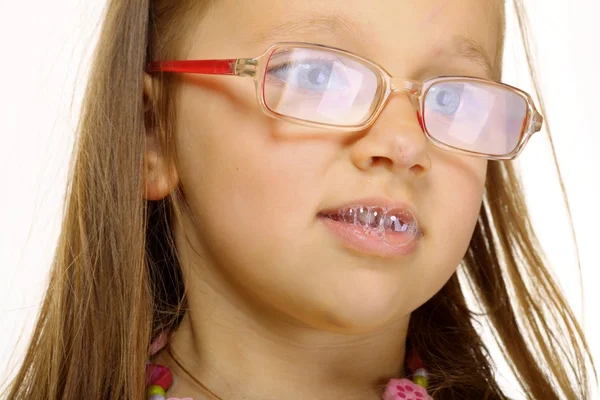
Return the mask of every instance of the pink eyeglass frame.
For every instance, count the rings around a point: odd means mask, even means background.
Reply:
[[[417,112],[417,117],[424,133],[435,145],[443,149],[462,154],[497,160],[508,160],[516,158],[522,151],[533,134],[541,130],[543,123],[543,116],[538,112],[530,95],[520,89],[503,83],[481,78],[466,76],[437,76],[421,81],[397,78],[388,73],[383,67],[376,63],[342,49],[318,44],[298,42],[280,42],[272,44],[261,56],[250,58],[197,60],[180,60],[154,61],[147,64],[146,72],[167,72],[218,75],[232,75],[242,77],[252,77],[255,82],[256,95],[258,103],[265,114],[276,119],[289,121],[302,125],[324,128],[331,128],[345,132],[359,131],[367,128],[372,125],[384,108],[393,92],[407,93]],[[366,66],[379,75],[380,83],[384,86],[378,101],[374,106],[371,116],[363,123],[350,126],[313,122],[280,114],[270,109],[265,102],[264,83],[266,78],[267,66],[271,57],[279,48],[297,48],[323,50],[343,55]],[[494,155],[466,150],[448,145],[438,140],[429,133],[422,117],[424,106],[424,99],[428,90],[432,85],[444,81],[466,81],[483,83],[496,86],[513,92],[525,100],[527,104],[527,110],[518,143],[513,151],[505,155]]]

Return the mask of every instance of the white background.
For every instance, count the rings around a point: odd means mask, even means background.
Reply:
[[[0,273],[0,387],[12,373],[12,369],[21,357],[35,319],[57,237],[66,181],[67,165],[88,65],[87,60],[94,43],[104,1],[98,0],[9,1],[0,0],[0,116],[2,141],[0,147]],[[597,312],[600,302],[599,277],[600,258],[598,254],[600,218],[599,138],[600,94],[600,2],[596,0],[525,0],[529,6],[543,92],[548,108],[546,117],[551,123],[558,157],[571,203],[583,274],[583,294],[568,224],[545,132],[534,137],[519,160],[535,227],[565,293],[588,337],[596,361],[600,360],[600,325]],[[504,82],[527,89],[531,88],[513,15],[510,11]],[[499,366],[499,373],[510,395],[521,399],[516,383],[492,342],[487,341]]]

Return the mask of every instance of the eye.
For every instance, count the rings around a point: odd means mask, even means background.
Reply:
[[[440,83],[431,87],[427,93],[425,101],[427,107],[432,111],[438,112],[447,115],[452,115],[456,113],[461,104],[461,100],[464,88],[464,85],[451,83]]]
[[[299,89],[322,93],[328,90],[343,90],[349,87],[348,80],[339,72],[344,70],[344,66],[340,63],[334,60],[325,60],[315,59],[313,60],[296,60],[273,66],[269,66],[267,72],[269,76],[275,78],[285,84],[294,86]]]

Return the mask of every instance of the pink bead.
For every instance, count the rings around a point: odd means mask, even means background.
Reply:
[[[433,400],[432,398],[423,387],[414,383],[408,379],[404,378],[402,379],[392,379],[389,381],[385,391],[382,396],[382,400]]]
[[[167,367],[163,365],[159,364],[149,364],[149,362],[146,366],[146,385],[157,385],[162,387],[166,392],[173,383],[173,376],[171,370]]]

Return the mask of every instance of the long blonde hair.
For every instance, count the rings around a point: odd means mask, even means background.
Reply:
[[[144,111],[142,70],[148,60],[174,58],[183,50],[185,33],[201,18],[208,1],[188,0],[109,0],[83,104],[78,137],[72,159],[66,207],[47,292],[23,363],[6,391],[9,399],[45,400],[54,399],[140,399],[145,397],[144,368],[151,340],[165,329],[175,330],[186,309],[185,291],[170,224],[187,204],[180,188],[161,201],[143,200],[143,154],[146,125],[157,126],[166,156],[176,160],[172,139],[176,105],[177,75],[163,76],[154,91],[155,111],[147,116]],[[521,185],[512,162],[490,161],[483,204],[464,262],[464,272],[498,344],[528,397],[538,399],[588,399],[590,369],[598,379],[583,332],[549,271],[528,216]],[[418,351],[431,373],[430,390],[435,399],[506,399],[496,380],[488,351],[476,329],[476,315],[468,307],[456,272],[440,292],[412,313],[407,344]],[[527,25],[521,0],[514,0],[529,56]],[[503,46],[499,47],[496,65],[501,65]],[[495,79],[501,79],[500,66]],[[500,42],[504,42],[504,25]]]

